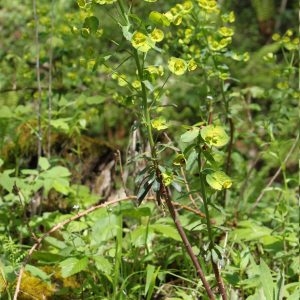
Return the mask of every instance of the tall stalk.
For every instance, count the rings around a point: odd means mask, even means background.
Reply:
[[[147,136],[149,140],[151,151],[151,157],[153,160],[157,178],[160,185],[160,192],[161,196],[165,199],[168,209],[188,254],[190,257],[198,275],[201,280],[209,298],[210,299],[215,299],[214,293],[213,293],[211,288],[205,277],[204,273],[196,256],[189,241],[180,221],[177,211],[172,203],[170,195],[168,190],[163,181],[161,173],[158,167],[157,154],[154,141],[152,129],[150,110],[148,105],[147,90],[145,85],[143,81],[144,79],[142,66],[144,62],[141,63],[137,50],[134,50],[134,57],[136,65],[138,72],[139,79],[141,83],[142,90],[141,94],[142,102],[142,117],[144,120],[145,125],[147,129]]]
[[[208,205],[208,200],[206,194],[205,179],[202,170],[201,153],[201,149],[199,146],[198,161],[198,168],[200,176],[199,175],[200,181],[200,187],[202,195],[204,210],[204,212],[206,216],[206,223],[208,235],[209,243],[209,251],[213,251],[212,250],[214,246],[214,238],[210,220],[210,217]],[[227,300],[227,297],[225,288],[222,277],[221,276],[219,268],[217,264],[213,259],[213,257],[211,254],[211,261],[213,269],[217,283],[219,289],[219,293],[221,294],[223,300]]]

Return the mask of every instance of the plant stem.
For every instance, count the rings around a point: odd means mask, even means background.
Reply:
[[[170,214],[173,219],[174,223],[186,249],[188,254],[190,257],[198,275],[199,276],[208,295],[211,300],[215,299],[214,293],[213,293],[209,284],[206,279],[199,262],[197,258],[192,249],[192,247],[188,239],[179,219],[178,214],[171,200],[168,190],[163,181],[161,173],[158,167],[157,154],[153,137],[152,127],[151,122],[150,110],[148,106],[147,91],[144,82],[143,70],[137,50],[134,50],[134,58],[135,60],[139,78],[141,83],[142,93],[141,92],[142,100],[142,107],[144,122],[147,129],[147,136],[150,144],[151,152],[151,157],[153,160],[154,166],[156,170],[156,175],[158,180],[160,184],[160,193],[164,198],[168,207]]]
[[[42,127],[41,123],[42,105],[42,98],[41,100],[42,94],[41,82],[40,65],[40,54],[39,33],[39,20],[37,12],[37,7],[36,0],[33,0],[33,10],[35,29],[35,41],[36,55],[35,62],[37,87],[38,91],[37,96],[37,106],[36,111],[37,109],[37,140],[38,138],[37,147],[37,168],[39,167],[38,164],[39,158],[41,157],[42,153]]]
[[[147,92],[146,87],[143,81],[144,80],[143,69],[141,65],[139,56],[137,50],[134,50],[134,57],[136,64],[139,78],[141,83],[142,93],[141,92],[142,100],[142,104],[143,116],[146,128],[147,128],[147,137],[148,137],[151,150],[151,155],[152,157],[156,162],[157,158],[157,154],[155,149],[155,145],[153,137],[151,121],[151,119],[148,105]]]
[[[214,240],[212,230],[209,213],[208,205],[208,201],[206,195],[206,190],[204,182],[205,182],[204,176],[202,172],[201,155],[201,149],[199,146],[198,162],[198,166],[200,177],[200,187],[201,189],[204,208],[204,212],[206,216],[206,222],[208,234],[209,242],[210,240],[209,248],[210,252],[213,249],[214,245]],[[223,300],[227,300],[226,290],[217,264],[213,261],[212,254],[211,257],[211,261],[213,269],[217,283],[219,289],[219,293],[221,294]]]
[[[202,269],[198,260],[192,249],[192,247],[188,239],[179,219],[178,214],[173,205],[171,199],[169,192],[166,186],[164,185],[161,174],[159,174],[159,180],[161,187],[161,193],[165,200],[168,207],[168,209],[176,227],[179,234],[187,251],[187,252],[190,257],[198,275],[200,278],[206,291],[209,298],[210,300],[215,299],[214,293],[213,293],[209,284],[206,279]]]

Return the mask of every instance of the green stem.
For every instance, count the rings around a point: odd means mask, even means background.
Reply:
[[[147,129],[147,133],[150,145],[151,151],[151,155],[154,160],[157,160],[157,154],[155,149],[155,145],[154,141],[153,136],[150,113],[148,105],[147,92],[146,87],[143,81],[144,79],[143,70],[137,50],[134,50],[134,58],[136,63],[139,79],[141,83],[142,93],[141,92],[142,100],[142,104],[143,116],[145,124]]]
[[[200,177],[200,186],[202,194],[203,203],[204,207],[204,211],[206,216],[206,222],[209,240],[210,242],[210,250],[214,243],[211,225],[209,213],[207,197],[206,196],[206,192],[204,175],[202,174],[201,159],[201,149],[199,149],[198,160],[198,166]]]
[[[213,249],[214,245],[214,240],[210,219],[208,205],[208,200],[206,194],[205,180],[202,172],[201,155],[201,149],[199,146],[198,163],[198,168],[200,176],[200,187],[201,189],[204,208],[204,211],[206,215],[206,222],[208,234],[208,236],[210,243],[209,248],[210,252]],[[223,300],[227,300],[226,290],[217,264],[213,261],[212,254],[211,257],[211,261],[213,269],[217,283],[219,289],[219,293],[220,293]]]

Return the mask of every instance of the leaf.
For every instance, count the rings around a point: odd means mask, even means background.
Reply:
[[[195,127],[192,128],[192,129],[188,131],[183,134],[182,134],[180,138],[182,142],[187,143],[189,143],[196,139],[198,137],[200,130],[199,128]]]
[[[44,239],[49,245],[50,245],[58,249],[63,249],[68,246],[64,243],[64,242],[57,239],[53,237],[49,236]]]
[[[153,240],[155,236],[153,228],[150,226],[149,226],[142,225],[131,231],[130,235],[131,243],[136,247],[143,247],[149,243]]]
[[[155,272],[155,266],[148,264],[146,268],[146,282],[145,286],[144,295],[147,296],[146,300],[148,300],[152,299],[154,287],[155,287],[155,282],[160,269],[160,267],[159,266]]]
[[[260,279],[262,286],[263,291],[266,298],[266,300],[273,300],[273,290],[275,286],[271,273],[270,269],[261,257],[260,262],[260,267],[259,265],[260,274]]]
[[[239,223],[239,227],[231,232],[231,233],[236,239],[244,241],[250,241],[259,240],[264,237],[267,236],[271,235],[272,230],[271,229],[264,226],[258,225],[251,221],[242,221],[240,222]]]
[[[220,147],[221,147],[227,144],[229,140],[229,138],[224,129],[222,126],[214,125],[207,125],[201,129],[201,136],[204,140],[209,146]]]
[[[230,177],[223,172],[221,171],[217,171],[206,175],[206,180],[209,185],[214,189],[219,190],[227,189],[231,187],[232,185],[232,181]]]
[[[50,277],[47,273],[42,270],[41,269],[29,264],[27,264],[25,268],[25,270],[30,272],[34,277],[37,277],[45,281],[49,280],[49,276]]]
[[[45,157],[39,157],[39,160],[38,164],[44,172],[45,170],[49,169],[50,165],[50,164],[47,158]]]
[[[155,11],[151,11],[148,18],[149,18],[149,20],[155,24],[165,26],[170,26],[170,22],[167,17],[159,12]]]
[[[85,270],[88,264],[88,259],[89,258],[85,257],[81,259],[78,259],[74,257],[70,258],[68,258],[60,263],[59,265],[61,269],[61,273],[63,278],[66,278]]]
[[[162,234],[167,237],[177,241],[181,241],[181,240],[180,236],[178,232],[173,226],[164,224],[152,224],[151,227],[155,231]]]
[[[122,210],[122,215],[126,217],[134,218],[139,219],[142,217],[146,216],[150,216],[151,214],[151,209],[148,207],[137,207],[139,208],[134,208],[126,209]]]
[[[2,173],[0,173],[0,186],[1,186],[6,190],[9,192],[11,192],[15,181],[15,179],[9,176],[10,174],[14,172],[14,170],[6,170]]]
[[[92,97],[87,97],[85,100],[87,104],[91,105],[98,104],[103,104],[101,103],[105,102],[105,98],[100,96],[90,96]]]
[[[88,28],[91,33],[95,33],[98,29],[99,25],[99,21],[97,17],[93,16],[92,16],[85,18],[85,20],[83,26],[84,28]]]
[[[56,166],[48,170],[42,174],[42,177],[47,178],[67,177],[69,177],[71,174],[67,168],[60,166]]]
[[[138,192],[137,197],[138,203],[140,204],[146,196],[150,189],[154,181],[154,179],[152,179],[148,181],[141,186]]]
[[[58,180],[53,180],[52,185],[53,188],[58,192],[64,195],[68,195],[69,193],[69,181],[65,179],[61,178],[56,179]]]
[[[69,223],[67,227],[68,232],[72,232],[70,233],[76,232],[80,232],[87,228],[88,227],[87,223],[80,221],[74,221],[70,223]]]
[[[109,260],[102,256],[93,256],[93,260],[95,261],[95,265],[98,270],[106,274],[110,275],[113,268],[112,262],[111,264],[109,261]]]
[[[126,40],[131,41],[132,37],[132,33],[130,31],[130,25],[122,26],[120,23],[119,25],[121,26],[123,35],[124,36]]]
[[[68,132],[69,130],[69,126],[67,122],[68,121],[72,118],[59,118],[61,119],[51,120],[50,122],[51,126],[55,127],[54,128],[63,130],[64,132]]]
[[[193,149],[190,154],[187,160],[186,165],[186,170],[189,171],[191,170],[194,164],[197,159],[198,155],[198,153]]]
[[[10,108],[6,106],[2,106],[0,110],[0,120],[1,118],[8,119],[9,119],[13,117],[14,116]]]
[[[150,285],[153,285],[153,276],[155,269],[156,268],[152,265],[148,264],[146,268],[146,282],[145,286],[144,295],[147,295],[148,291],[150,287]]]

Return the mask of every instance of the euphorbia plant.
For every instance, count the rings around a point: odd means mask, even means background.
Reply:
[[[133,5],[125,5],[122,0],[114,1],[97,0],[91,1],[79,0],[78,5],[87,13],[81,32],[84,37],[95,35],[101,25],[96,16],[98,4],[103,7],[118,25],[120,35],[114,43],[129,55],[114,67],[107,56],[95,59],[104,64],[107,70],[118,83],[121,89],[129,91],[128,97],[115,94],[115,99],[133,108],[144,130],[144,134],[149,143],[150,151],[143,156],[148,163],[138,178],[139,190],[137,196],[139,203],[143,200],[149,191],[153,190],[160,205],[163,198],[187,251],[210,299],[214,299],[214,295],[182,226],[177,212],[173,205],[169,188],[176,176],[182,184],[183,179],[176,169],[166,165],[164,150],[171,147],[157,143],[157,138],[169,128],[172,129],[169,121],[164,116],[164,106],[173,104],[163,95],[168,92],[169,78],[188,74],[203,81],[206,111],[200,123],[193,126],[188,126],[188,130],[181,137],[181,152],[175,149],[174,166],[180,155],[182,168],[186,161],[185,173],[191,174],[196,167],[199,177],[198,190],[201,195],[202,203],[205,212],[208,242],[207,255],[211,261],[220,293],[223,299],[227,297],[219,267],[222,256],[220,249],[214,244],[214,234],[209,214],[209,207],[216,192],[231,188],[232,181],[224,169],[221,157],[226,155],[218,150],[229,143],[228,162],[230,158],[233,130],[233,126],[230,118],[229,101],[226,97],[226,89],[225,80],[231,79],[228,67],[224,64],[225,56],[238,60],[246,60],[248,56],[226,51],[234,31],[229,25],[234,21],[234,13],[222,14],[216,1],[186,1],[177,4],[165,11],[150,10],[146,18],[135,13]],[[130,61],[130,72],[120,72],[122,65]],[[230,138],[226,132],[224,126],[226,120],[230,125]],[[216,109],[215,103],[221,103],[222,109]]]

